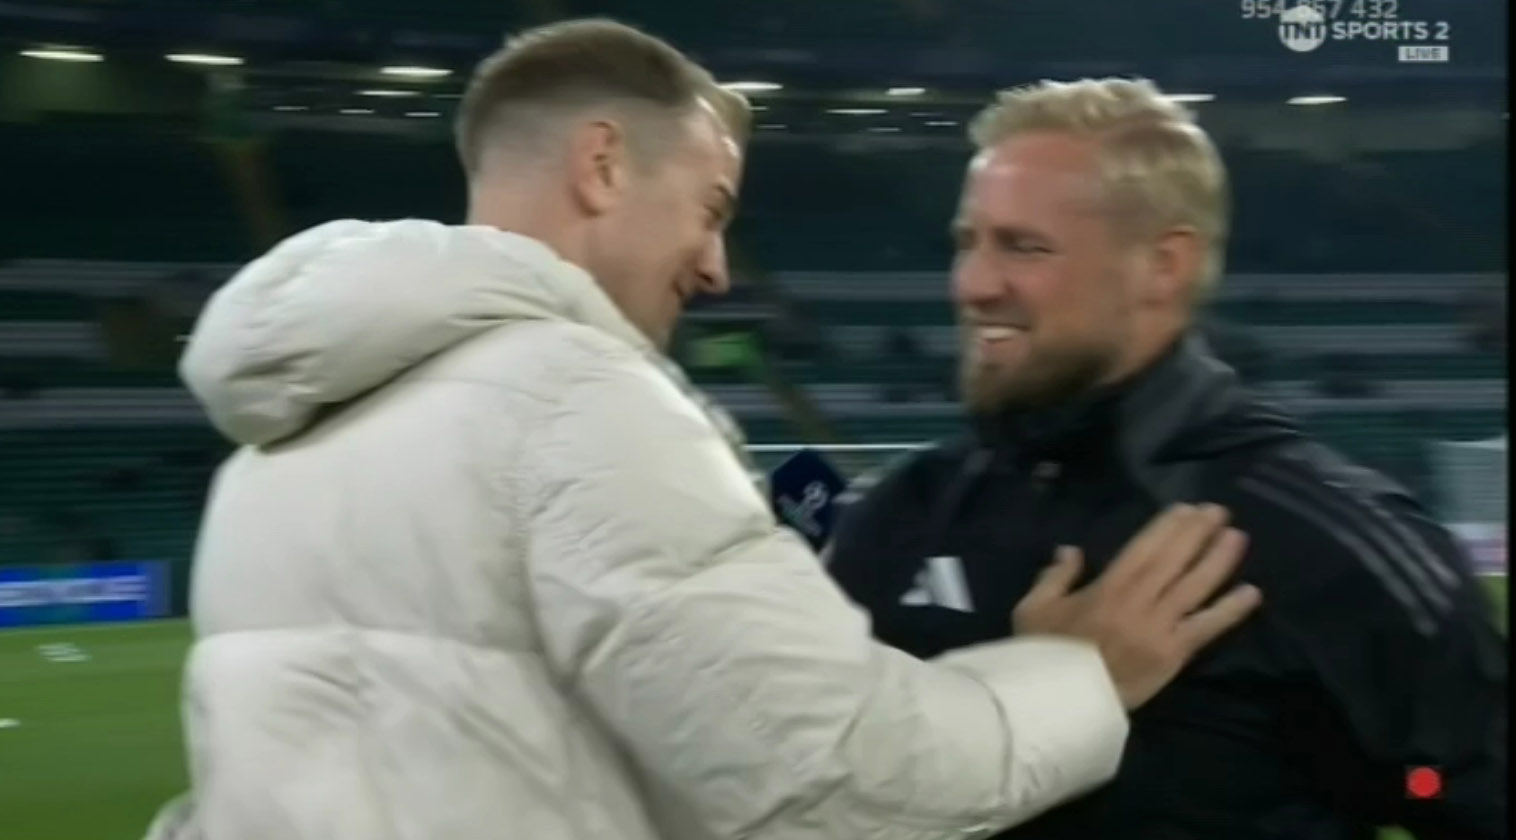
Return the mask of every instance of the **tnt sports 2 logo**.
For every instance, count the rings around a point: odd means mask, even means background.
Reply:
[[[1444,62],[1449,60],[1450,25],[1447,21],[1402,20],[1397,17],[1398,0],[1303,0],[1285,9],[1283,0],[1271,7],[1268,0],[1244,0],[1244,18],[1276,16],[1278,37],[1285,48],[1298,53],[1311,53],[1329,41],[1397,43],[1400,61],[1421,61]]]

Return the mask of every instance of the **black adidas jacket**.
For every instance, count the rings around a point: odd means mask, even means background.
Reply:
[[[1059,543],[1082,546],[1091,577],[1163,506],[1180,500],[1226,504],[1251,543],[1240,575],[1264,590],[1261,611],[1200,656],[1181,677],[1137,713],[1116,781],[1003,836],[1027,840],[1370,840],[1377,826],[1403,825],[1421,840],[1506,838],[1506,647],[1460,547],[1411,496],[1377,474],[1354,466],[1303,434],[1284,415],[1254,400],[1197,339],[1187,339],[1133,382],[1056,411],[1001,419],[960,440],[919,453],[885,475],[844,517],[830,551],[830,567],[841,586],[872,613],[879,639],[921,657],[1008,635],[1010,613]],[[1420,766],[1439,770],[1445,787],[1429,799],[1408,793],[1407,775]]]

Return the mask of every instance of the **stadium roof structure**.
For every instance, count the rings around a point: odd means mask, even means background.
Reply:
[[[642,26],[691,51],[724,80],[745,87],[757,105],[759,132],[789,138],[862,136],[871,141],[962,141],[962,123],[998,89],[1039,79],[1142,74],[1240,131],[1278,122],[1283,105],[1335,104],[1400,113],[1401,124],[1388,131],[1392,117],[1381,116],[1366,136],[1416,147],[1464,141],[1463,126],[1498,127],[1506,106],[1505,6],[1495,0],[1316,0],[1325,15],[1320,43],[1310,48],[1281,28],[1280,15],[1298,0],[1158,0],[1143,4],[1109,0],[731,0],[516,0],[17,0],[0,4],[0,119],[36,119],[39,113],[86,110],[203,117],[206,86],[214,93],[212,109],[249,115],[257,122],[360,131],[428,131],[428,119],[443,127],[472,65],[511,31],[560,17],[601,14]],[[113,80],[79,100],[84,84],[37,81],[45,75],[87,78],[92,73]],[[56,107],[56,89],[72,86],[73,106]],[[100,58],[111,70],[71,61],[69,53]],[[1399,53],[1423,39],[1441,53]]]

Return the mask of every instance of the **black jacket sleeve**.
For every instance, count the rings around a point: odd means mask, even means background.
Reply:
[[[1401,825],[1421,840],[1492,840],[1506,837],[1507,723],[1506,644],[1494,620],[1490,600],[1454,537],[1402,492],[1387,493],[1297,471],[1243,481],[1250,497],[1242,504],[1238,523],[1251,534],[1254,554],[1269,553],[1262,565],[1294,570],[1290,580],[1263,581],[1268,619],[1301,669],[1326,718],[1345,730],[1334,734],[1328,725],[1306,735],[1313,745],[1305,753],[1322,794],[1378,825]],[[1411,784],[1413,773],[1425,780],[1441,777],[1439,791]]]

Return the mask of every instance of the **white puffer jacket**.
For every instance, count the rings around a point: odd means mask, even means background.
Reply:
[[[1127,721],[1097,653],[1080,643],[1052,639],[1001,642],[927,664],[871,642],[866,619],[833,587],[813,553],[775,521],[717,425],[589,277],[535,241],[494,230],[413,221],[331,223],[292,237],[215,294],[197,326],[180,371],[218,429],[243,446],[218,472],[197,548],[191,603],[197,640],[187,665],[184,710],[194,790],[159,823],[159,833],[216,840],[710,840],[714,838],[884,840],[978,836],[1028,818],[1111,777],[1123,746]]]

